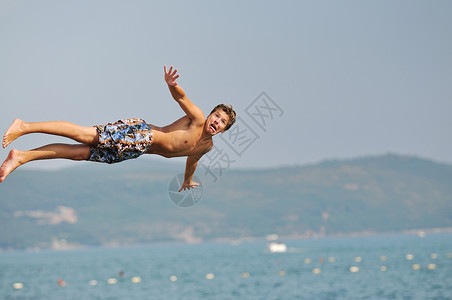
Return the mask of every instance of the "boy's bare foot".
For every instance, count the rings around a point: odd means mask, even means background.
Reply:
[[[3,148],[5,148],[13,141],[22,135],[23,135],[23,131],[22,128],[24,123],[23,121],[19,119],[15,119],[11,125],[5,133],[3,137],[3,141],[2,144]]]
[[[9,174],[13,171],[19,166],[20,166],[20,154],[18,150],[14,149],[12,149],[9,154],[5,161],[3,163],[0,168],[0,183],[2,183]]]

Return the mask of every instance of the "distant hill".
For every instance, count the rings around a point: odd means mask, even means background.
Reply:
[[[196,172],[204,184],[202,198],[194,207],[180,208],[171,202],[168,195],[169,184],[176,174],[183,172],[183,165],[148,161],[140,159],[111,166],[95,164],[57,171],[16,170],[0,187],[0,248],[61,247],[80,245],[120,245],[167,241],[197,242],[207,240],[255,237],[261,238],[270,233],[276,233],[284,237],[302,237],[344,234],[356,232],[379,232],[452,227],[452,166],[414,157],[394,155],[386,155],[348,160],[326,161],[318,164],[260,170],[228,171],[215,183],[203,178],[202,168]]]

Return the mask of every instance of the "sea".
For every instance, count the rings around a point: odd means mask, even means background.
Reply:
[[[187,244],[160,244],[141,246],[113,248],[90,248],[81,250],[59,251],[44,250],[38,251],[0,251],[0,299],[222,299],[452,299],[452,233],[420,235],[404,235],[400,234],[375,236],[326,238],[282,241],[288,246],[285,253],[273,253],[268,250],[267,241]]]

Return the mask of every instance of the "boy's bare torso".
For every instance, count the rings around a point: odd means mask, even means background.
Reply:
[[[152,125],[153,133],[153,141],[151,146],[147,152],[149,154],[157,154],[168,158],[173,157],[201,155],[211,149],[213,143],[211,137],[207,138],[202,138],[203,134],[204,126],[194,125],[188,116],[184,116],[171,124],[163,127]]]

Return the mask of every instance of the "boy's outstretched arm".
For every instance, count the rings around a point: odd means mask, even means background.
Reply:
[[[197,125],[203,125],[205,120],[203,112],[194,104],[188,99],[186,95],[184,90],[179,86],[176,80],[180,75],[176,74],[178,69],[173,69],[172,65],[168,71],[164,65],[165,80],[168,86],[172,96],[182,109],[187,115],[194,123],[200,123]]]

